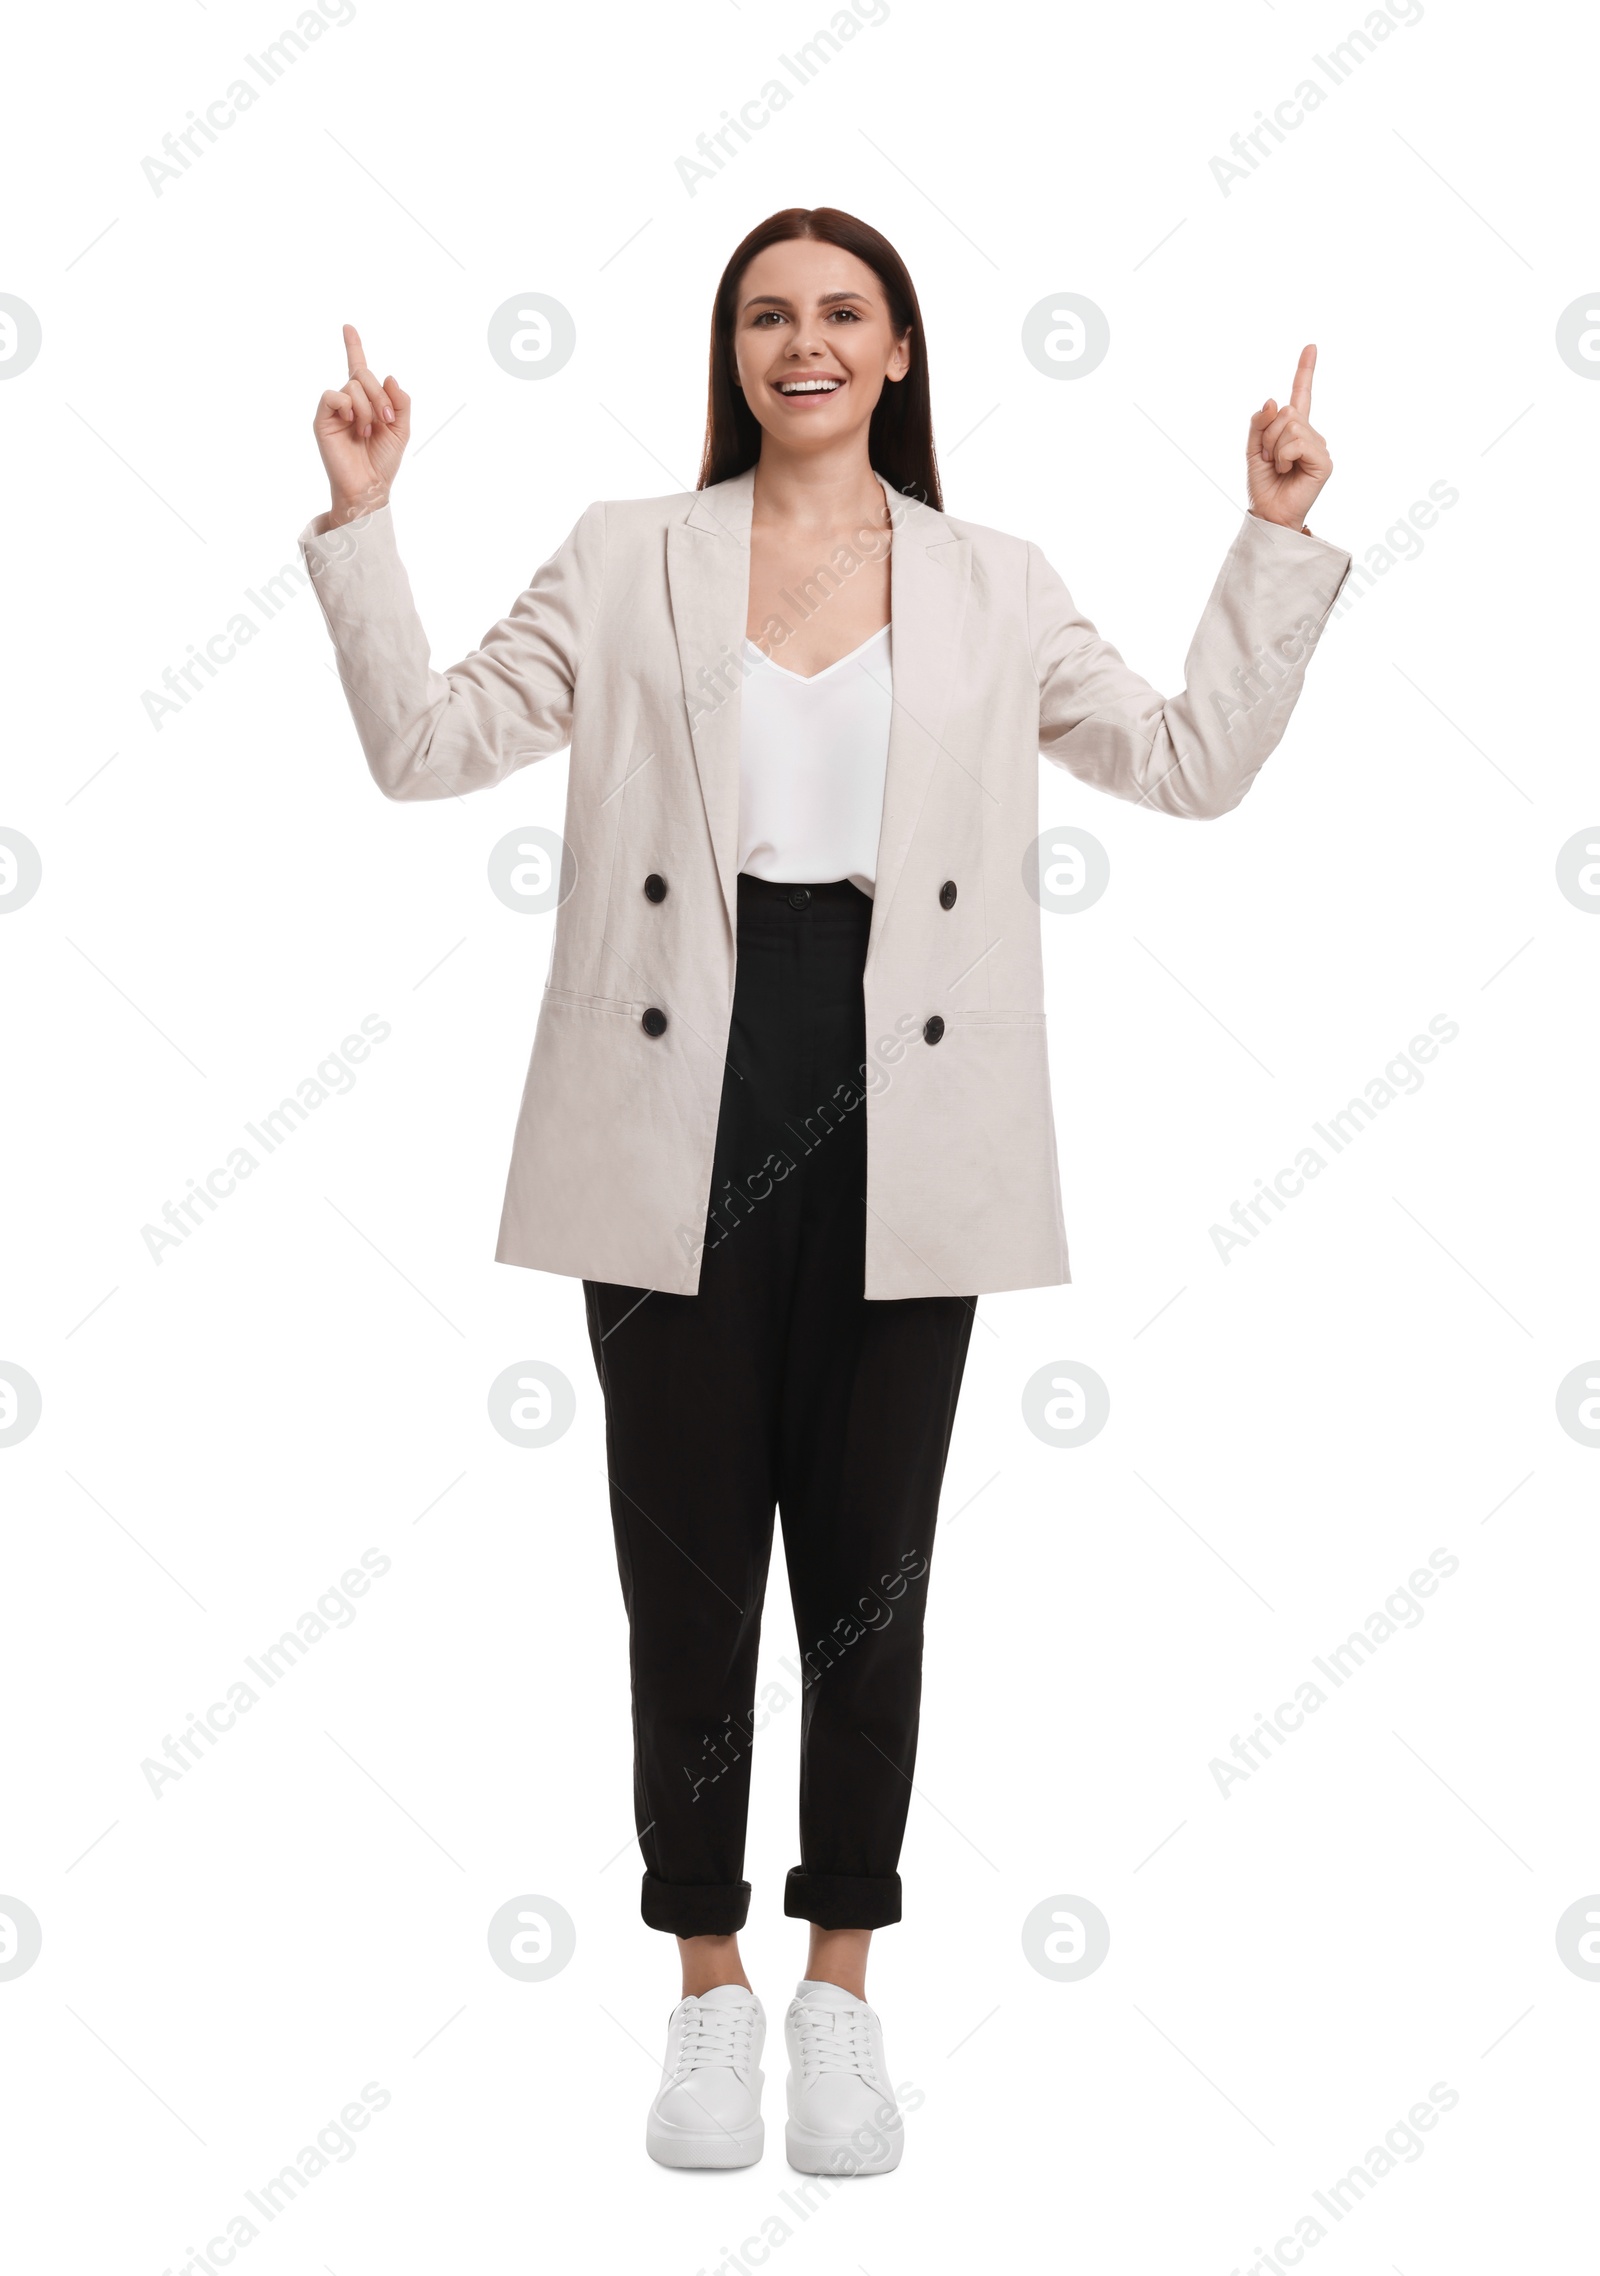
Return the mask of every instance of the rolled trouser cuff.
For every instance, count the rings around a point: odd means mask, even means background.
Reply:
[[[810,1874],[798,1866],[788,1873],[783,1907],[786,1916],[807,1920],[825,1929],[874,1929],[899,1922],[902,1917],[902,1886],[898,1872],[883,1878]]]
[[[641,1915],[648,1926],[682,1937],[735,1934],[746,1925],[752,1886],[746,1881],[730,1884],[672,1884],[659,1879],[647,1871],[642,1878]]]

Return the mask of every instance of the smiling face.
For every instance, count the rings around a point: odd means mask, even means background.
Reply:
[[[738,284],[733,335],[735,374],[749,407],[767,436],[784,448],[805,452],[832,451],[859,435],[864,450],[869,423],[885,382],[902,379],[910,367],[910,334],[896,338],[883,287],[871,267],[841,248],[805,238],[771,245],[751,260]]]

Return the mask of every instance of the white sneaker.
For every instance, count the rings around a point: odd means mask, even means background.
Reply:
[[[661,2084],[648,2113],[646,2144],[649,2156],[661,2165],[682,2168],[733,2168],[754,2164],[762,2155],[765,2134],[759,2104],[765,2077],[759,2067],[767,2022],[759,1999],[744,1986],[729,1984],[681,2001],[672,2012]]]
[[[888,2172],[899,2164],[903,2148],[903,2122],[888,2080],[880,2018],[869,2005],[835,1984],[803,1979],[786,2013],[785,2030],[790,2065],[786,2143],[788,2163],[799,2172],[849,2177]]]

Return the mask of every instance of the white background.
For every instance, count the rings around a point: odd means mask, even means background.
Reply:
[[[389,2107],[245,2252],[250,2270],[355,2276],[459,2266],[713,2271],[746,2236],[784,2269],[1245,2270],[1439,2080],[1460,2100],[1305,2260],[1406,2276],[1553,2264],[1591,2224],[1597,1986],[1561,1964],[1555,1921],[1600,1884],[1594,1800],[1597,1455],[1558,1426],[1555,1385],[1594,1356],[1594,918],[1556,891],[1557,849],[1594,823],[1595,387],[1556,355],[1558,315],[1596,285],[1592,28],[1577,10],[1426,4],[1227,196],[1209,164],[1364,18],[1337,0],[1058,11],[895,4],[693,197],[674,167],[829,17],[790,0],[564,12],[362,1],[159,197],[140,167],[294,18],[258,0],[166,0],[13,22],[1,286],[39,312],[43,353],[0,391],[11,513],[1,568],[10,716],[0,821],[40,849],[42,888],[0,928],[9,1090],[0,1353],[41,1385],[40,1426],[0,1455],[5,1501],[3,1891],[42,1921],[40,1960],[1,1989],[0,2122],[20,2266],[156,2275],[186,2260],[370,2080]],[[579,1285],[490,1261],[550,931],[488,892],[489,849],[518,825],[561,828],[564,758],[474,800],[390,806],[364,768],[314,597],[304,589],[158,733],[140,700],[284,566],[324,496],[309,423],[349,319],[417,406],[394,516],[437,664],[470,650],[591,500],[686,489],[698,466],[710,294],[737,238],[784,204],[837,203],[885,231],[919,285],[949,511],[1039,541],[1103,633],[1168,691],[1242,508],[1246,420],[1319,342],[1314,414],[1337,464],[1311,525],[1362,558],[1439,481],[1460,499],[1325,635],[1288,734],[1241,810],[1203,829],[1107,800],[1041,764],[1041,816],[1097,835],[1113,878],[1094,910],[1043,919],[1072,1286],[982,1300],[945,1489],[902,1925],[878,1938],[871,1975],[895,2078],[922,2091],[898,2174],[786,2211],[779,2018],[804,1954],[780,1894],[795,1848],[796,1697],[757,1744],[747,1962],[772,2015],[765,2162],[734,2176],[666,2173],[642,2154],[675,1953],[638,1921],[624,1631]],[[359,1075],[158,1266],[140,1233],[372,1012],[393,1028]],[[158,1800],[140,1769],[370,1547],[392,1561],[358,1609]],[[1248,1248],[1221,1261],[1209,1229],[1442,1012],[1460,1035]],[[1425,1609],[1226,1799],[1210,1767],[1439,1548],[1460,1561]],[[547,1983],[516,1983],[488,1957],[489,1916],[519,1893],[554,1898],[577,1924],[576,1957]],[[561,374],[526,385],[488,357],[489,313],[530,290],[572,310],[579,348]],[[529,1358],[570,1376],[576,1423],[541,1453],[492,1433],[487,1384]],[[1022,317],[1061,290],[1107,311],[1111,354],[1071,384],[1025,361]],[[1023,1954],[1024,1917],[1068,1893],[1107,1915],[1110,1957],[1082,1983],[1049,1981]],[[1106,1379],[1110,1423],[1076,1452],[1029,1434],[1020,1387],[1064,1359]],[[770,1589],[763,1680],[794,1646],[779,1562]]]

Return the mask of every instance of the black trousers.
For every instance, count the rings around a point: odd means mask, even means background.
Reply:
[[[957,1296],[886,1301],[864,1299],[867,1143],[862,979],[872,902],[849,883],[794,888],[739,876],[737,977],[699,1291],[691,1297],[586,1281],[588,1329],[604,1396],[613,1527],[630,1632],[637,1829],[646,1866],[641,1910],[648,1925],[685,1936],[742,1928],[751,1895],[743,1870],[759,1632],[776,1506],[781,1516],[802,1683],[800,1862],[787,1876],[784,1912],[832,1928],[875,1928],[901,1918],[899,1860],[917,1741],[925,1603],[937,1505],[976,1300]]]

